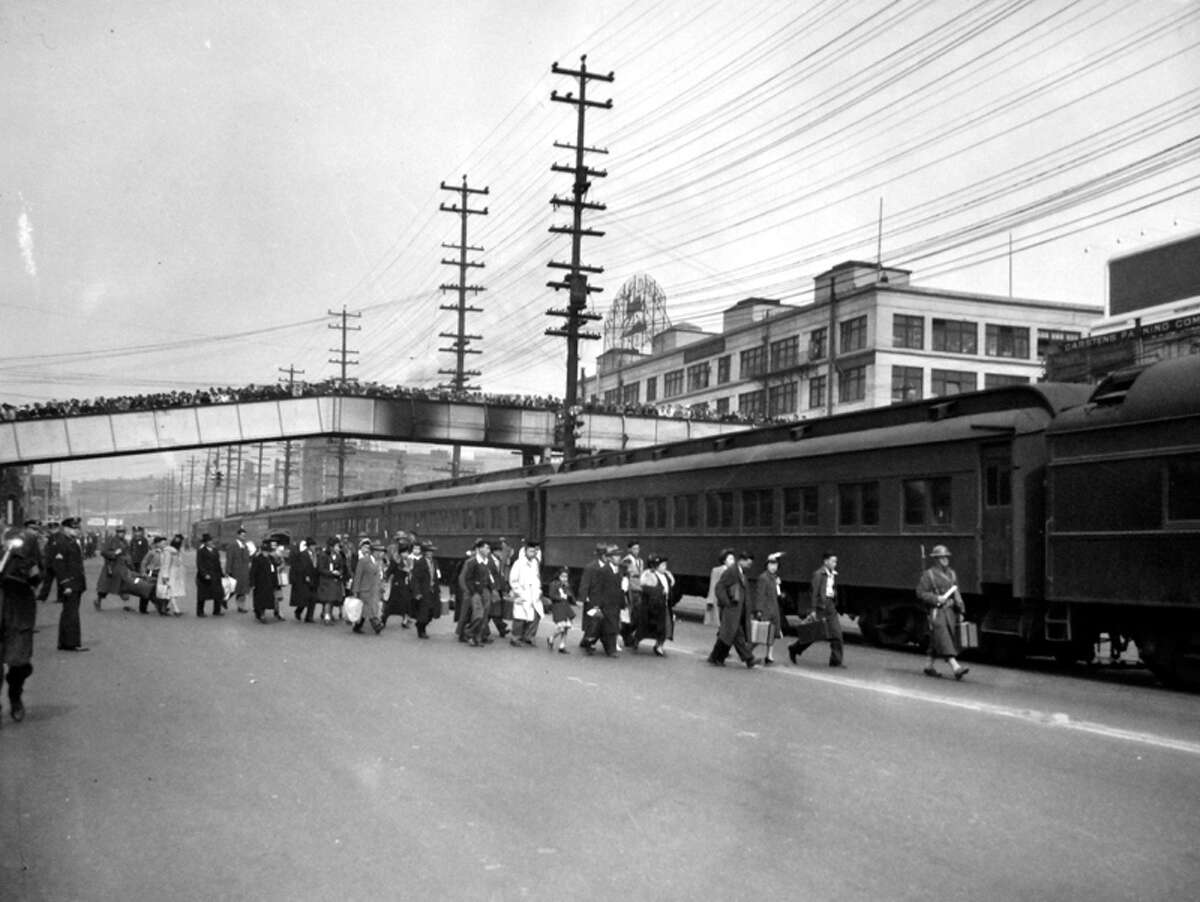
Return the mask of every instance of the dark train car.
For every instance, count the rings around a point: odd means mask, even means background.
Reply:
[[[685,592],[703,594],[720,548],[747,546],[761,563],[769,552],[784,551],[785,590],[794,598],[803,595],[825,549],[838,553],[846,612],[858,616],[867,638],[889,644],[904,644],[922,639],[927,621],[913,594],[927,550],[936,543],[949,544],[971,616],[993,636],[1015,635],[1023,604],[1041,592],[1041,482],[1045,464],[1044,428],[1060,410],[1085,400],[1088,390],[1075,386],[1017,386],[907,404],[793,425],[570,462],[547,486],[547,536],[572,565],[589,561],[595,538],[640,538],[644,552],[666,553]]]
[[[1117,631],[1135,640],[1143,661],[1165,682],[1200,685],[1200,356],[1191,356],[1117,373],[1099,386],[1087,404],[1061,415],[1048,430],[1046,599],[1051,603],[1043,625],[1046,635],[1069,645],[1090,645],[1099,632]]]

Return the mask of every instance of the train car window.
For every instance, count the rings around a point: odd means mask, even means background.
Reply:
[[[1167,465],[1167,520],[1172,521],[1200,521],[1200,458],[1171,460]]]
[[[520,505],[508,505],[508,529],[519,530],[521,527]]]
[[[709,529],[731,529],[734,523],[733,510],[733,492],[714,492],[706,495],[706,524]]]
[[[674,504],[674,528],[679,529],[698,529],[700,525],[700,509],[699,498],[698,494],[675,495]]]
[[[747,490],[742,492],[742,528],[769,528],[774,526],[774,494],[772,490],[764,489],[762,490]]]
[[[598,525],[596,514],[596,503],[592,501],[581,501],[579,504],[579,530],[584,533]]]
[[[1011,506],[1011,466],[1004,464],[988,464],[985,468],[985,505],[989,507],[1004,507]]]
[[[862,483],[838,484],[839,500],[839,526],[871,526],[879,524],[879,482]]]
[[[667,500],[665,496],[653,496],[644,499],[645,513],[645,529],[666,529],[669,525],[667,519]]]
[[[785,528],[794,529],[804,527],[816,527],[819,522],[818,497],[818,489],[814,485],[804,487],[788,487],[783,490],[783,524]]]
[[[503,528],[502,515],[502,508],[499,506],[493,506],[490,510],[491,529],[498,530]]]
[[[928,479],[908,480],[903,481],[904,509],[904,523],[908,526],[944,525],[952,523],[951,498],[951,480],[948,476]]]
[[[620,499],[618,502],[618,528],[623,530],[639,528],[638,506],[638,499]]]
[[[1049,514],[1052,518],[1057,532],[1088,532],[1161,528],[1163,521],[1164,469],[1160,460],[1104,460],[1088,463],[1055,467],[1052,476]]]

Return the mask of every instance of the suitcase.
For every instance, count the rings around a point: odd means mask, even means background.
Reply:
[[[828,638],[828,630],[824,618],[805,618],[796,627],[797,644],[811,644]]]
[[[975,623],[964,620],[960,620],[958,624],[958,642],[960,649],[970,649],[979,647],[978,627]]]
[[[750,623],[750,630],[749,641],[753,644],[768,644],[771,639],[771,634],[772,624],[768,621],[764,620],[752,619]]]
[[[156,581],[143,576],[134,576],[126,580],[122,587],[123,591],[134,595],[141,599],[149,599],[153,597],[155,592]]]

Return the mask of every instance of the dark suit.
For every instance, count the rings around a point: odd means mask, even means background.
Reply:
[[[289,578],[292,588],[290,604],[296,609],[295,614],[297,619],[303,617],[308,622],[312,622],[316,599],[316,586],[317,572],[315,551],[310,548],[302,551],[296,550],[292,552],[289,563]]]
[[[40,597],[44,600],[48,597],[52,582],[57,581],[58,585],[57,597],[62,606],[59,623],[58,638],[58,649],[74,649],[82,645],[79,611],[80,600],[86,588],[86,579],[83,567],[83,550],[78,540],[64,533],[57,533],[51,537],[46,550],[46,569],[48,577],[41,587]]]
[[[586,599],[581,598],[586,610],[596,606],[600,614],[592,619],[580,646],[589,650],[597,640],[601,641],[606,654],[611,655],[616,652],[616,638],[620,631],[620,613],[626,603],[625,593],[622,587],[622,574],[619,567],[603,564],[593,573],[587,585],[588,595]]]
[[[827,637],[830,644],[830,654],[829,665],[833,667],[842,666],[844,643],[836,603],[836,575],[831,584],[831,574],[823,567],[814,571],[811,582],[812,610],[824,622]],[[789,646],[789,655],[794,659],[813,643],[798,641]]]
[[[492,604],[497,596],[498,579],[490,558],[482,561],[475,554],[465,564],[461,578],[466,592],[465,603],[469,611],[463,615],[466,622],[464,634],[474,644],[479,644],[488,637],[488,618]]]
[[[745,634],[745,604],[749,594],[747,578],[741,566],[736,564],[724,570],[717,583],[715,592],[719,613],[718,636],[708,660],[719,665],[725,661],[732,647],[743,661],[749,663],[753,661],[753,654]]]
[[[196,553],[197,616],[204,616],[205,601],[211,599],[213,603],[213,614],[220,612],[224,596],[222,581],[223,573],[218,552],[207,544],[202,544]]]
[[[422,557],[414,562],[411,573],[412,606],[415,616],[418,636],[424,638],[426,634],[426,628],[431,620],[439,616],[441,612],[441,597],[436,566],[433,561]]]

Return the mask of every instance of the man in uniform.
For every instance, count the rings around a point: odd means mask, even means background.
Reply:
[[[43,583],[39,597],[44,601],[49,595],[51,585],[57,580],[57,601],[62,604],[58,632],[58,650],[81,652],[89,650],[82,644],[79,612],[80,600],[86,588],[86,579],[83,567],[83,549],[80,540],[80,518],[68,517],[62,521],[61,532],[52,535],[46,550],[46,579]]]
[[[32,672],[33,634],[36,622],[37,605],[35,590],[42,577],[38,534],[29,527],[6,535],[0,555],[0,670],[7,666],[7,679],[11,718],[16,721],[23,720],[25,713],[22,697],[24,684]]]
[[[707,661],[716,666],[723,666],[732,647],[749,669],[761,663],[753,654],[745,634],[745,605],[749,597],[746,571],[753,560],[753,554],[748,551],[742,551],[737,556],[736,563],[724,571],[718,580],[715,591],[720,623],[717,638]]]

